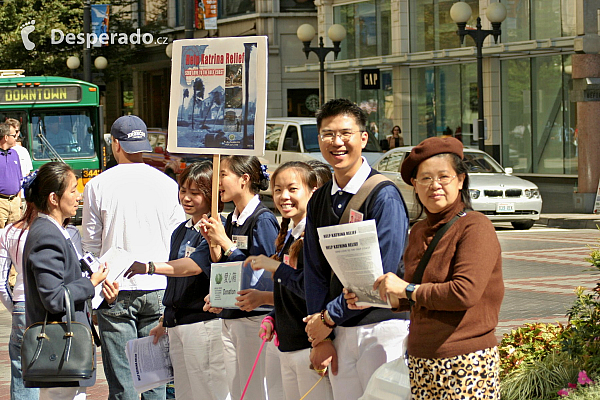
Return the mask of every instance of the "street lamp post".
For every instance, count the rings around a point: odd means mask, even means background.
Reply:
[[[91,60],[91,49],[86,45],[84,45],[83,52],[83,57],[84,79],[86,81],[92,83]],[[83,11],[84,23],[84,33],[88,38],[91,31],[91,0],[85,0],[84,5]]]
[[[313,26],[309,24],[302,24],[297,30],[297,37],[303,42],[304,46],[303,50],[308,58],[310,53],[313,52],[318,56],[320,64],[320,85],[319,89],[320,95],[320,105],[324,105],[324,79],[325,71],[324,64],[326,56],[332,51],[334,54],[334,59],[336,59],[338,54],[341,50],[340,45],[341,41],[346,37],[346,29],[341,25],[335,24],[330,27],[328,31],[328,37],[332,40],[334,47],[325,47],[322,36],[319,37],[319,47],[311,47],[310,44],[316,33],[316,32]]]
[[[491,34],[494,38],[496,44],[501,34],[500,26],[502,22],[506,18],[507,12],[503,4],[498,2],[489,4],[486,13],[487,18],[492,24],[492,30],[486,30],[482,29],[481,18],[477,18],[476,30],[466,28],[466,23],[470,19],[472,11],[470,5],[464,2],[459,1],[452,6],[450,12],[451,19],[459,26],[457,33],[460,38],[461,44],[464,43],[464,37],[468,35],[473,38],[476,47],[477,55],[477,90],[478,112],[478,139],[479,149],[485,151],[485,132],[483,98],[483,90],[482,49],[484,40]]]
[[[108,60],[102,56],[98,56],[94,61],[94,65],[100,72],[96,74],[91,74],[91,65],[89,72],[85,72],[87,68],[84,62],[84,71],[83,78],[88,82],[93,83],[95,77],[102,77],[102,71],[107,68],[108,64]],[[75,56],[71,56],[67,58],[66,63],[68,68],[71,69],[71,73],[72,77],[82,78],[82,73],[76,73],[75,70],[79,68],[81,64],[79,57]],[[85,74],[89,74],[89,79],[85,79]]]

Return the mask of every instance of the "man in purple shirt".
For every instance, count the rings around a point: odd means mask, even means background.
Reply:
[[[4,228],[6,224],[17,221],[21,215],[19,193],[21,188],[22,174],[19,157],[16,151],[12,148],[16,143],[16,139],[19,135],[13,127],[6,123],[0,123],[0,228]]]

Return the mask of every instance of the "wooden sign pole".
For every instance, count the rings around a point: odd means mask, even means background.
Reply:
[[[219,221],[219,212],[218,208],[219,200],[219,189],[220,167],[220,154],[213,154],[213,167],[212,190],[212,195],[211,216]]]

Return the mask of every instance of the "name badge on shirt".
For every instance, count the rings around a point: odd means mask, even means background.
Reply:
[[[197,249],[194,247],[187,245],[186,244],[185,253],[184,257],[190,257],[190,255]]]
[[[360,222],[362,222],[364,217],[363,213],[360,212],[353,209],[350,210],[349,223]]]
[[[285,254],[283,258],[283,262],[288,265],[290,265],[290,258],[289,254]]]
[[[234,244],[238,249],[243,250],[247,250],[248,248],[248,237],[243,235],[232,235],[232,240]]]

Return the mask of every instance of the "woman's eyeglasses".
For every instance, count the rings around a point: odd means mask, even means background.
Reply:
[[[431,177],[424,177],[419,179],[415,179],[416,183],[422,186],[428,186],[432,185],[434,181],[439,183],[441,186],[445,186],[451,183],[456,177],[456,175],[451,176],[447,175],[443,175],[435,178]]]

